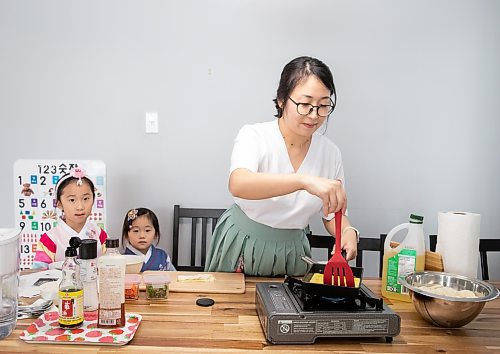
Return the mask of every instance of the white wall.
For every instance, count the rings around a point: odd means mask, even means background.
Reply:
[[[407,220],[410,211],[424,215],[426,233],[437,233],[437,211],[464,210],[482,214],[481,237],[500,237],[500,165],[498,136],[500,132],[500,2],[492,0],[360,1],[237,0],[178,1],[0,1],[0,165],[0,226],[13,225],[12,164],[19,158],[101,159],[107,164],[109,233],[118,237],[124,213],[133,206],[147,206],[158,212],[163,234],[161,245],[170,252],[173,204],[203,207],[228,207],[232,200],[227,190],[227,174],[233,139],[242,124],[274,119],[273,101],[282,66],[300,54],[318,57],[332,67],[338,91],[338,106],[325,133],[342,148],[348,186],[350,218],[365,236],[376,236]],[[144,131],[144,112],[159,111],[160,134],[147,136]],[[500,258],[492,256],[490,270],[492,278],[500,279]],[[323,233],[319,220],[313,220],[313,231]],[[375,269],[366,268],[366,275],[377,274]]]

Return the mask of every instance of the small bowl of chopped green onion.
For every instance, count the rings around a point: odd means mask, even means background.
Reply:
[[[169,292],[169,287],[170,279],[168,275],[163,272],[159,272],[156,274],[143,274],[143,281],[145,285],[146,291],[146,298],[149,300],[164,300],[168,298]]]

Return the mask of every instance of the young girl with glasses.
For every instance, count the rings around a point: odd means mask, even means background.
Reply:
[[[229,189],[234,197],[234,204],[220,218],[213,235],[207,256],[205,271],[243,272],[249,275],[265,276],[286,275],[304,275],[307,270],[307,265],[300,256],[312,256],[306,233],[310,218],[321,212],[326,230],[333,236],[335,231],[334,213],[342,213],[342,249],[346,251],[348,261],[356,257],[358,231],[351,226],[345,214],[347,203],[343,166],[339,148],[325,136],[316,132],[326,123],[336,104],[336,91],[330,69],[320,60],[309,57],[300,57],[293,60],[283,68],[275,102],[277,111],[276,120],[242,127],[236,138],[231,158]]]
[[[146,208],[139,208],[128,211],[123,222],[122,235],[122,244],[127,244],[124,254],[132,254],[141,255],[146,258],[142,267],[141,272],[148,270],[171,271],[176,270],[172,263],[169,255],[163,250],[154,246],[153,241],[157,244],[160,239],[160,231],[158,219],[154,212]]]

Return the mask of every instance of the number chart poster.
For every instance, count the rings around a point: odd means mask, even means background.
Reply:
[[[42,234],[57,226],[57,219],[61,213],[57,206],[55,187],[59,179],[75,167],[83,168],[89,178],[93,181],[95,188],[95,199],[93,209],[89,218],[102,228],[106,230],[105,206],[106,192],[105,175],[106,171],[104,162],[97,160],[36,160],[22,159],[16,161],[14,165],[14,185],[15,215],[16,223],[22,230],[20,241],[21,269],[31,268],[36,250],[37,243]]]

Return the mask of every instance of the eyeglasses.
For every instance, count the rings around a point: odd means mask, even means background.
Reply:
[[[315,106],[311,104],[307,103],[299,103],[294,101],[291,97],[287,97],[297,106],[297,113],[303,116],[306,116],[312,113],[315,108],[316,108],[317,115],[321,117],[326,117],[333,112],[335,106],[331,98],[330,99],[331,104],[329,105],[321,105]]]

